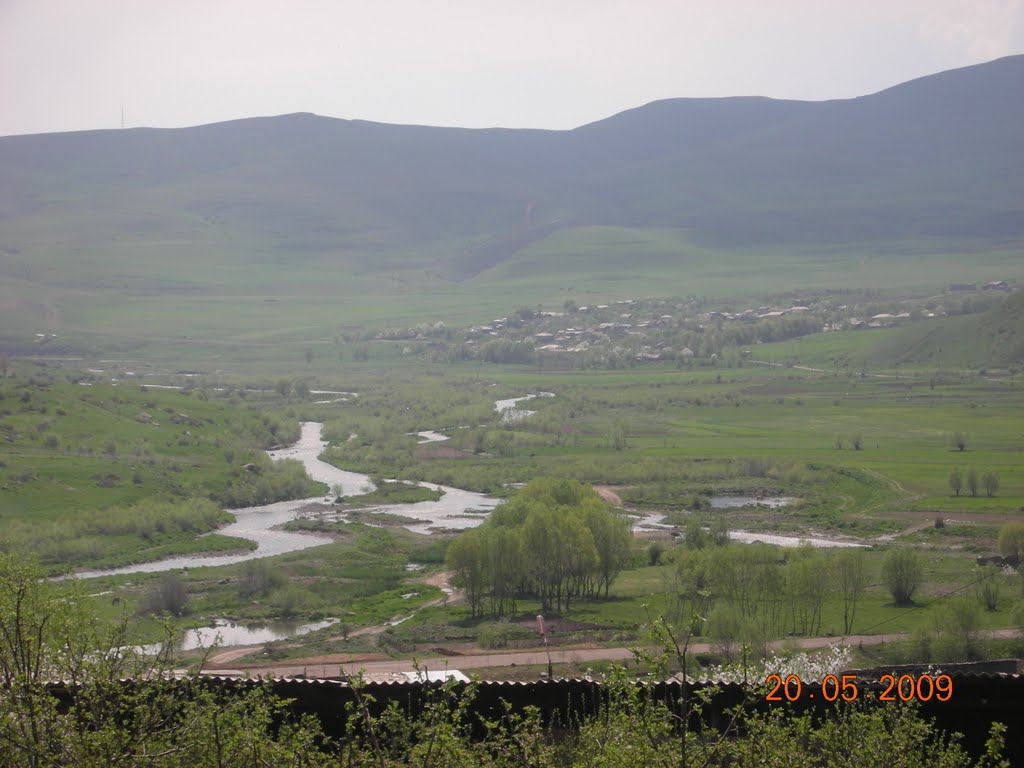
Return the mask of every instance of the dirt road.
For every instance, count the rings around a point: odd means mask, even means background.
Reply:
[[[294,660],[286,664],[255,667],[248,667],[243,670],[205,670],[211,673],[283,677],[297,676],[316,677],[337,677],[361,672],[367,676],[388,675],[414,671],[416,664],[413,660],[331,660],[321,657],[307,660]],[[449,669],[471,670],[507,668],[517,666],[542,666],[548,664],[548,655],[541,647],[522,651],[469,654],[460,656],[423,658],[418,660],[418,668],[434,671]],[[610,661],[627,662],[635,658],[630,648],[608,648],[578,647],[550,649],[551,664],[584,663],[594,661]],[[805,638],[795,642],[797,646],[804,649],[824,648],[837,643],[860,647],[879,645],[907,639],[909,634],[890,634],[886,635],[856,635],[843,638],[833,637]],[[1019,635],[1017,629],[988,630],[978,634],[987,638],[1009,639]],[[692,653],[705,653],[715,650],[711,644],[702,643],[689,646]],[[774,642],[770,647],[774,649],[793,644],[791,640]]]

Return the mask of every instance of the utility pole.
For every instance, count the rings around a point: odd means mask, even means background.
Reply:
[[[547,655],[548,661],[547,680],[553,680],[553,670],[549,647],[548,646],[548,639],[544,619],[542,615],[537,615],[536,619],[538,632],[542,637],[544,641],[544,647]]]

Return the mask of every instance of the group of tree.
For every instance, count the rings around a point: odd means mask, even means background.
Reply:
[[[867,584],[864,553],[854,549],[841,550],[828,556],[809,546],[789,550],[762,544],[728,544],[719,538],[720,546],[696,548],[690,546],[677,550],[675,561],[675,617],[695,633],[705,633],[726,645],[739,641],[762,647],[771,638],[792,634],[816,635],[822,632],[822,608],[827,597],[837,590],[843,599],[844,635],[852,631],[860,598]]]
[[[592,488],[571,480],[540,478],[532,481],[496,509],[482,525],[460,535],[447,549],[447,566],[453,573],[453,583],[462,588],[473,616],[515,614],[520,599],[538,598],[544,611],[568,610],[573,599],[607,597],[612,583],[631,558],[631,531],[627,519],[606,504]]]
[[[983,488],[988,497],[994,497],[1000,487],[999,477],[995,473],[987,472],[979,475],[974,468],[970,468],[965,476],[958,467],[950,472],[948,483],[955,496],[959,497],[966,484],[966,488],[971,495],[977,497],[979,488]]]

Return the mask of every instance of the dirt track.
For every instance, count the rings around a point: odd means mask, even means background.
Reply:
[[[243,670],[234,670],[205,668],[206,673],[283,677],[297,676],[333,678],[360,672],[368,676],[395,674],[414,671],[417,665],[420,669],[433,670],[455,669],[466,670],[505,668],[516,666],[542,666],[548,664],[548,655],[541,647],[518,652],[479,653],[448,657],[434,657],[415,660],[381,660],[368,658],[360,660],[336,657],[320,657],[292,660],[288,664],[247,667]],[[552,664],[581,663],[600,660],[625,662],[634,659],[630,648],[608,648],[578,647],[553,649],[549,653]],[[833,637],[806,638],[795,642],[798,647],[806,649],[822,648],[841,642],[850,646],[868,646],[885,644],[909,638],[909,634],[890,634],[886,635],[856,635],[843,638]],[[1017,636],[1018,630],[1005,629],[980,632],[982,637],[1005,639]],[[691,653],[704,653],[714,650],[712,644],[692,644],[689,649]],[[779,641],[769,646],[776,649],[792,641]]]

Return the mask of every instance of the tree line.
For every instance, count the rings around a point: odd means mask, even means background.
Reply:
[[[539,478],[526,485],[513,497],[499,506],[482,525],[459,536],[447,549],[447,566],[453,573],[453,584],[463,589],[473,616],[515,614],[521,598],[539,598],[544,611],[568,610],[573,599],[607,597],[612,583],[630,559],[631,532],[628,520],[608,506],[592,488],[571,480]]]
[[[987,472],[980,475],[974,468],[970,468],[965,475],[958,467],[951,471],[948,481],[949,485],[955,496],[959,497],[966,484],[966,488],[972,497],[978,495],[979,487],[983,488],[988,497],[994,497],[1000,487],[999,477],[995,473]]]
[[[843,634],[852,632],[859,601],[868,583],[864,553],[853,548],[827,555],[809,546],[788,550],[764,544],[739,545],[726,543],[727,536],[713,536],[676,551],[671,611],[677,622],[687,625],[694,634],[706,634],[720,643],[727,656],[737,642],[763,647],[770,638],[791,634],[814,636],[822,632],[822,608],[829,594],[839,592],[843,605]]]

